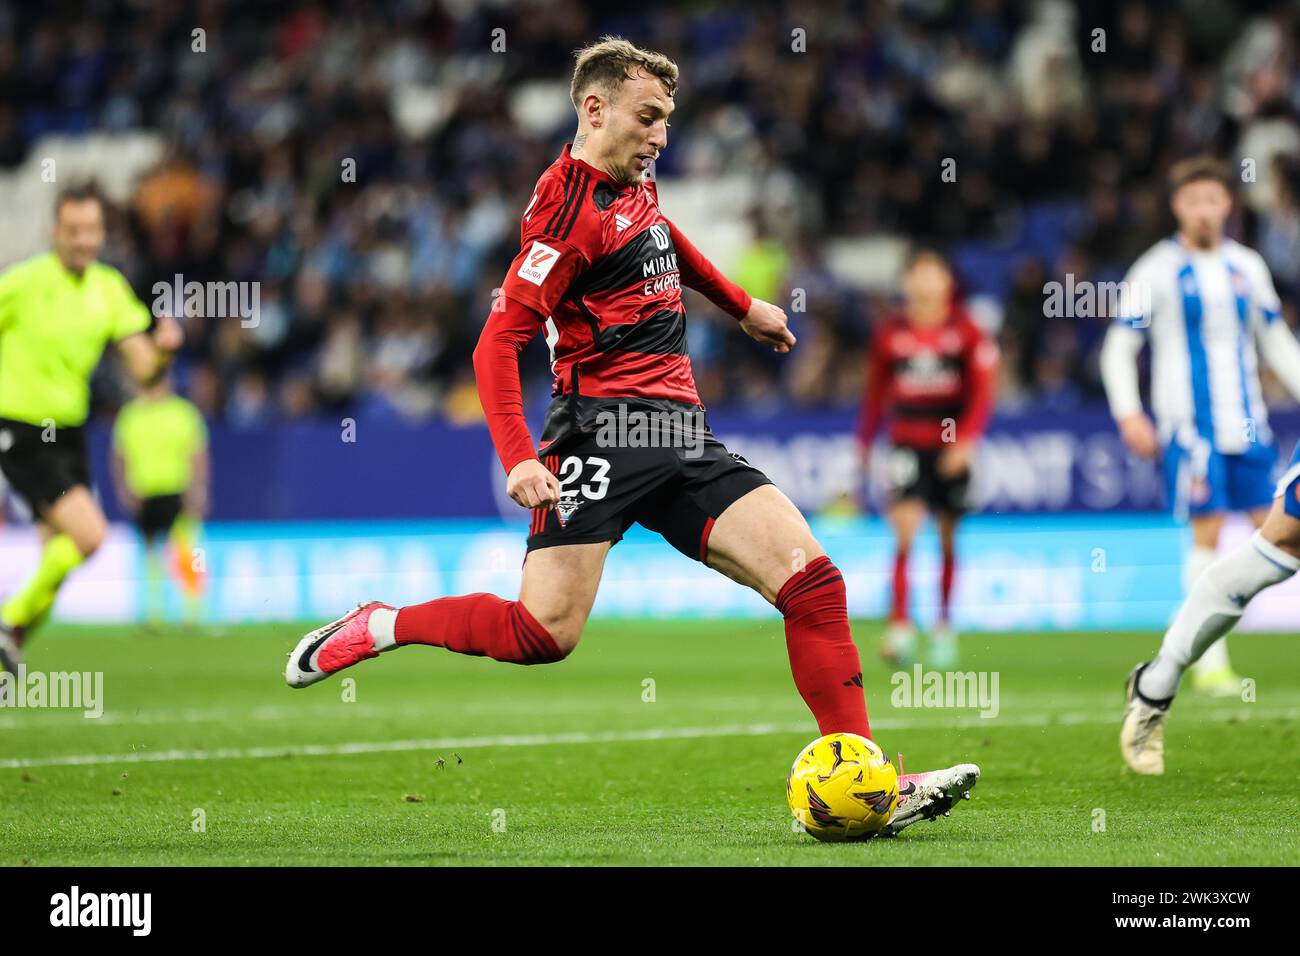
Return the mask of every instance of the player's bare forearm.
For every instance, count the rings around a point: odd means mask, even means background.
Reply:
[[[1127,414],[1117,419],[1117,423],[1122,439],[1131,452],[1139,457],[1154,458],[1159,454],[1159,442],[1154,425],[1145,412],[1138,410]]]
[[[119,350],[130,374],[136,382],[147,385],[155,381],[169,366],[175,352],[183,342],[183,333],[177,321],[167,315],[158,320],[153,331],[130,336],[119,342]]]
[[[128,373],[137,384],[149,384],[156,380],[166,363],[165,357],[160,352],[147,334],[141,333],[122,340],[119,344],[119,350]]]
[[[1260,338],[1261,347],[1259,353],[1292,397],[1300,402],[1300,343],[1285,321],[1279,317],[1265,328]]]
[[[771,345],[777,353],[788,353],[795,345],[797,340],[788,327],[788,319],[784,310],[777,306],[754,297],[748,313],[740,320],[740,326],[752,338],[759,342]]]

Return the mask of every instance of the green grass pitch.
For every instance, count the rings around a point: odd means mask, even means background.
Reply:
[[[799,749],[818,734],[789,676],[780,621],[763,622],[605,622],[593,624],[573,657],[557,666],[523,668],[416,647],[389,654],[312,688],[291,691],[281,681],[284,656],[302,629],[284,625],[248,625],[223,632],[145,636],[132,628],[53,626],[28,649],[30,671],[103,671],[105,712],[98,721],[69,710],[0,709],[0,865],[478,864],[829,865],[1300,864],[1294,797],[1300,690],[1300,652],[1291,636],[1240,635],[1231,640],[1236,667],[1257,682],[1254,701],[1202,699],[1185,689],[1168,726],[1166,777],[1140,780],[1123,771],[1116,743],[1123,677],[1158,644],[1156,634],[965,636],[961,668],[999,674],[1000,710],[994,719],[966,710],[892,706],[889,670],[875,658],[877,623],[857,624],[875,739],[911,771],[973,760],[984,770],[979,787],[948,819],[916,825],[897,839],[825,846],[793,830],[784,799],[784,776]]]

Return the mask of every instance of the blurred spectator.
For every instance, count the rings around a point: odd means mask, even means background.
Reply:
[[[788,403],[853,405],[871,318],[889,310],[888,298],[831,269],[836,241],[885,234],[939,242],[953,251],[966,285],[1002,312],[1001,404],[1060,407],[1101,398],[1088,366],[1104,316],[1062,323],[1044,317],[1044,285],[1073,270],[1077,278],[1110,281],[1171,228],[1162,175],[1175,158],[1206,149],[1255,168],[1242,182],[1238,238],[1260,245],[1292,315],[1300,289],[1300,66],[1295,12],[1287,5],[977,0],[959,4],[777,0],[760,8],[734,0],[641,12],[607,2],[494,5],[386,0],[370,4],[126,3],[32,5],[0,2],[0,174],[22,163],[45,133],[158,129],[169,143],[164,159],[143,177],[106,250],[144,294],[161,278],[260,282],[260,321],[188,317],[183,386],[207,415],[240,425],[343,413],[474,421],[479,415],[468,357],[517,242],[518,218],[533,183],[575,126],[565,96],[573,49],[609,31],[673,55],[684,68],[670,146],[659,162],[660,178],[741,175],[753,184],[748,240],[731,259],[734,278],[789,310],[801,346],[786,360],[759,349],[701,297],[689,293],[691,357],[705,403],[775,410]],[[525,352],[525,395],[544,395],[548,373],[540,344]],[[505,29],[506,53],[492,50],[491,29]],[[791,49],[792,28],[806,30],[806,49]],[[196,25],[206,32],[203,53],[193,50]]]

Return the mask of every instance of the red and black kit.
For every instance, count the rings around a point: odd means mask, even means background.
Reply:
[[[913,325],[899,316],[885,322],[875,334],[868,361],[867,385],[857,437],[862,447],[870,447],[886,415],[891,419],[889,433],[892,446],[887,463],[887,479],[893,498],[919,497],[936,510],[960,513],[965,509],[970,473],[945,478],[936,467],[943,450],[950,443],[975,441],[982,435],[990,416],[995,385],[996,347],[963,310],[955,308],[947,321],[931,327]]]
[[[556,508],[535,512],[527,548],[618,539],[634,521],[659,532],[681,551],[701,560],[711,522],[733,501],[770,480],[738,456],[731,453],[709,433],[689,362],[682,285],[696,289],[738,320],[750,310],[751,297],[720,273],[660,211],[654,181],[624,185],[570,154],[568,145],[541,177],[522,218],[520,251],[512,264],[475,355],[476,373],[494,443],[507,473],[522,460],[538,456],[524,421],[517,369],[517,353],[535,334],[543,333],[550,348],[554,395],[539,444],[541,461],[561,480],[561,500]],[[638,432],[601,430],[602,421],[652,423],[653,445],[640,440]]]
[[[571,155],[568,147],[542,176],[522,217],[521,246],[474,352],[476,380],[495,447],[508,474],[520,463],[538,457],[523,414],[517,355],[527,342],[544,329],[555,379],[540,448],[541,461],[559,480],[561,492],[554,509],[535,509],[527,547],[531,550],[569,543],[617,541],[634,521],[659,533],[684,554],[705,562],[713,521],[738,499],[770,480],[711,436],[696,389],[688,353],[681,285],[696,289],[733,317],[741,320],[753,305],[749,296],[715,269],[660,212],[653,181],[622,184]],[[773,602],[783,617],[792,677],[823,734],[842,732],[870,735],[858,653],[849,628],[844,580],[825,554],[790,574]],[[525,665],[561,660],[573,644],[558,640],[519,602],[480,593],[400,609],[393,629],[398,643],[427,643]]]

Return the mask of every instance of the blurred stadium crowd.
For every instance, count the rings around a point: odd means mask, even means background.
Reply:
[[[731,274],[756,295],[788,305],[791,288],[807,290],[808,312],[792,316],[803,348],[781,360],[725,327],[731,321],[692,295],[691,350],[705,404],[780,408],[857,402],[870,326],[893,307],[886,291],[857,287],[830,267],[826,247],[837,238],[886,234],[938,241],[956,261],[977,318],[997,334],[1004,352],[999,407],[1066,408],[1100,398],[1095,356],[1107,318],[1045,318],[1043,284],[1064,275],[1110,281],[1170,227],[1162,175],[1174,159],[1203,149],[1254,167],[1232,231],[1264,252],[1292,315],[1300,289],[1300,69],[1295,8],[1219,0],[1138,3],[988,0],[662,4],[403,0],[284,3],[52,0],[0,5],[0,169],[20,163],[39,136],[54,131],[158,129],[168,144],[164,160],[141,180],[128,206],[115,211],[107,259],[123,269],[147,303],[155,280],[260,281],[260,323],[192,320],[178,379],[210,418],[246,426],[329,413],[471,422],[480,418],[469,355],[518,240],[518,219],[538,175],[574,130],[566,90],[572,50],[608,32],[668,53],[684,68],[669,147],[658,165],[658,177],[752,176],[760,201],[734,215],[752,226],[748,243],[730,254]],[[546,80],[562,109],[532,118],[507,93]],[[544,345],[525,361],[531,395],[546,391]],[[493,52],[493,29],[505,29],[506,53]],[[341,180],[343,160],[355,159],[355,183]],[[206,53],[192,53],[194,29],[204,30]],[[791,50],[795,29],[806,31],[806,52]],[[954,183],[939,175],[947,158],[956,160]]]

